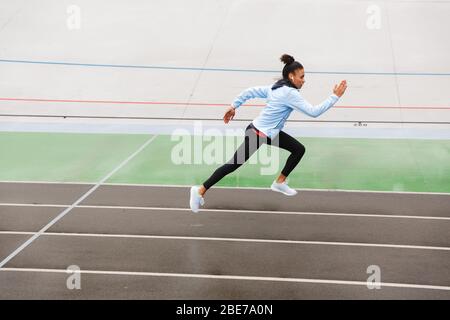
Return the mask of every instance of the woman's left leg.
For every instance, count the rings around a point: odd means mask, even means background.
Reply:
[[[286,195],[291,196],[296,195],[297,191],[289,187],[285,182],[286,179],[292,171],[298,164],[302,158],[305,153],[305,147],[301,143],[291,136],[286,133],[281,131],[277,137],[273,139],[271,145],[284,149],[290,152],[290,154],[280,175],[272,184],[271,188],[273,191],[280,192]]]
[[[304,145],[294,138],[285,132],[281,131],[278,136],[276,140],[277,146],[290,152],[291,153],[287,160],[285,165],[281,172],[283,176],[287,177],[298,164],[301,160],[305,153],[305,149]]]

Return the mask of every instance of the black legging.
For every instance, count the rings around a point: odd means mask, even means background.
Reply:
[[[249,159],[259,148],[264,143],[275,146],[290,151],[290,155],[287,160],[285,165],[281,173],[287,177],[300,161],[305,153],[305,147],[293,137],[282,131],[277,136],[273,141],[268,137],[263,136],[251,123],[246,129],[244,142],[239,147],[232,158],[226,163],[217,169],[203,184],[206,189],[210,188],[224,177],[237,169]]]

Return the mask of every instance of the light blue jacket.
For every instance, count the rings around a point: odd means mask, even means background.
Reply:
[[[299,90],[287,86],[283,86],[274,90],[271,89],[272,86],[257,86],[245,90],[233,101],[232,105],[235,109],[240,107],[243,103],[250,99],[257,98],[267,99],[266,105],[257,118],[253,122],[254,126],[270,138],[275,138],[283,128],[286,121],[293,110],[300,111],[312,117],[317,117],[332,107],[339,99],[337,95],[333,94],[320,104],[316,106],[312,105],[301,96]]]

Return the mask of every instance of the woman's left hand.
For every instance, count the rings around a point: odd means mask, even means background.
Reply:
[[[232,120],[234,118],[235,112],[235,108],[232,106],[230,106],[227,110],[223,118],[223,119],[226,125],[230,120]]]

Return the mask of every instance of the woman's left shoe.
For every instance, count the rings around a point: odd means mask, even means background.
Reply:
[[[278,182],[274,181],[271,186],[271,190],[282,193],[288,196],[293,196],[297,194],[297,192],[296,190],[289,187],[286,182],[280,183],[276,183]]]

